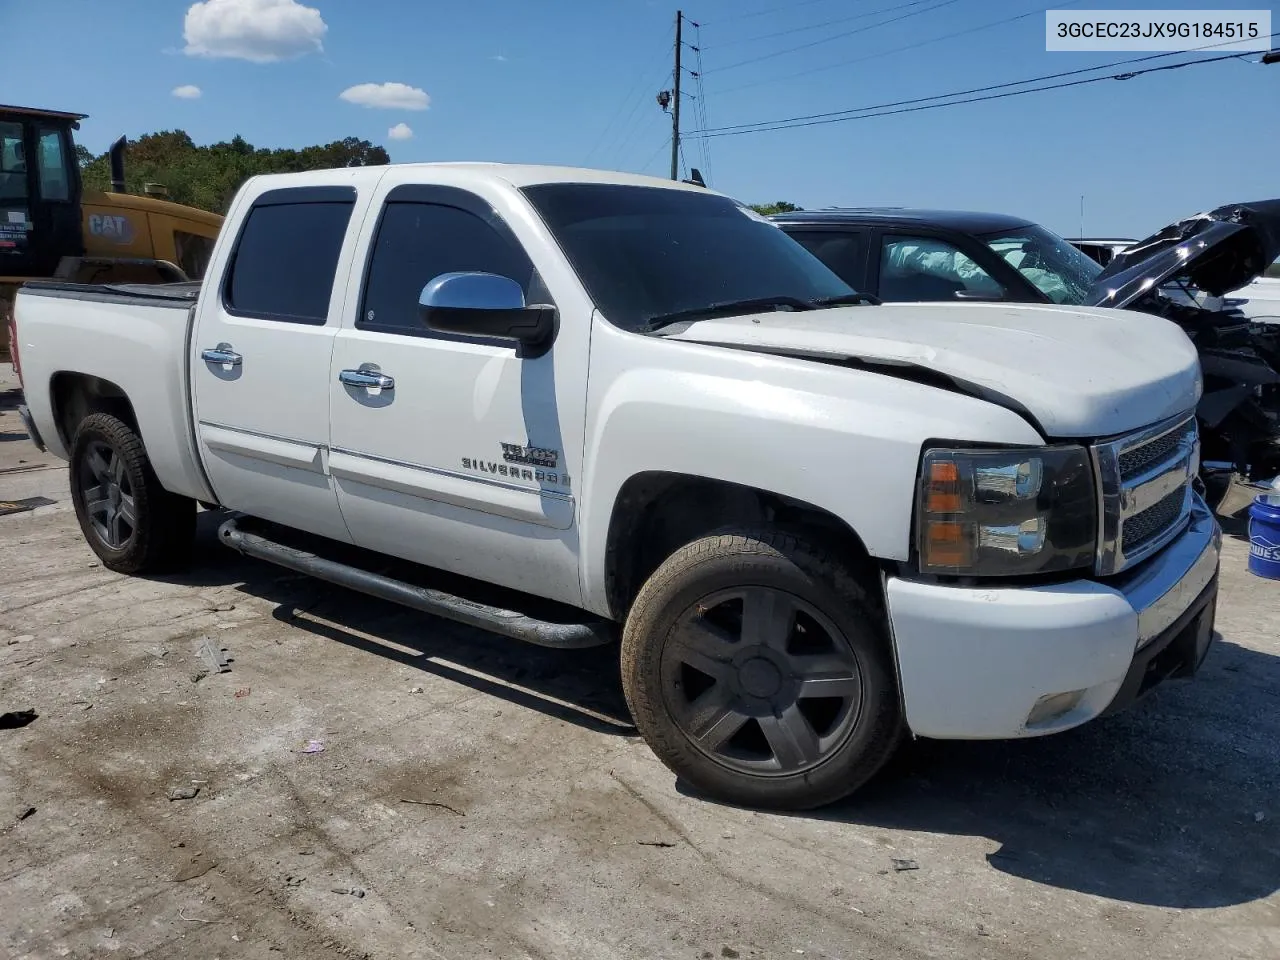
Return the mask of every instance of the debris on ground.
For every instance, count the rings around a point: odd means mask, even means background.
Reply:
[[[208,610],[211,612],[229,612],[235,610],[235,605],[231,603],[214,603],[209,605]]]
[[[25,709],[23,710],[11,711],[0,714],[0,730],[21,728],[30,724],[38,717],[38,713],[33,709]]]
[[[32,816],[36,813],[36,808],[33,806],[27,806],[18,813],[16,820],[20,822],[25,820]]]
[[[305,754],[314,754],[324,752],[325,746],[322,741],[313,739],[307,741],[300,746],[299,752]]]
[[[38,496],[14,501],[0,501],[0,517],[32,510],[38,507],[52,505],[58,501]]]
[[[196,643],[196,655],[207,667],[209,673],[224,673],[230,671],[230,659],[227,655],[227,649],[217,646],[210,638],[206,637]]]
[[[459,816],[466,816],[465,812],[442,802],[422,800],[406,798],[401,798],[399,802],[416,805],[436,807],[447,810]]]
[[[286,886],[292,888],[296,888],[305,882],[306,877],[300,877],[291,875],[287,875],[285,879]]]
[[[34,635],[27,634],[13,637],[6,641],[6,645],[16,645],[21,643],[28,642],[34,639]]]
[[[730,960],[736,960],[740,955],[739,951],[726,945],[721,948],[721,956]]]
[[[248,697],[251,692],[251,688],[243,688],[234,692],[234,697],[237,699],[242,699]]]
[[[894,870],[899,872],[916,870],[920,869],[918,862],[913,859],[908,859],[892,858]]]
[[[206,677],[207,677],[209,672],[207,670],[197,669],[190,674],[190,679],[193,684],[197,684]]]
[[[414,686],[408,691],[412,694],[420,694],[424,692],[424,688],[421,686]]]
[[[202,853],[197,853],[192,857],[180,863],[171,881],[180,883],[203,876],[215,868],[218,864],[216,860],[204,858]]]
[[[168,800],[173,801],[188,800],[193,799],[198,795],[200,787],[196,786],[188,787],[175,787],[169,790],[168,795]]]
[[[330,892],[342,895],[349,895],[358,898],[363,898],[365,895],[365,890],[357,888],[333,887]]]
[[[676,846],[676,843],[669,841],[645,840],[637,840],[636,843],[643,846],[649,846],[661,848],[671,848]]]
[[[1267,818],[1265,812],[1261,811],[1257,811],[1254,815],[1254,820],[1256,823],[1260,823],[1264,822]]]

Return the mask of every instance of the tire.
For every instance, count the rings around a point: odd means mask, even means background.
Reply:
[[[621,653],[623,690],[639,731],[658,757],[676,774],[706,796],[736,805],[797,810],[823,806],[854,792],[881,769],[903,740],[905,729],[884,615],[868,593],[843,566],[815,545],[773,528],[732,528],[705,537],[675,551],[642,586],[624,625]]]
[[[72,444],[69,475],[73,503],[84,538],[105,567],[123,574],[168,573],[181,568],[190,560],[195,534],[195,502],[165,490],[154,473],[140,438],[127,424],[110,414],[98,413],[86,417],[79,425]]]

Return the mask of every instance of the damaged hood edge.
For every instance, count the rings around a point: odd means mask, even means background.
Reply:
[[[1172,282],[1187,282],[1213,296],[1221,296],[1253,282],[1280,254],[1280,199],[1226,205],[1176,222],[1117,254],[1096,279],[1088,297],[1090,305],[1123,309],[1151,290]]]

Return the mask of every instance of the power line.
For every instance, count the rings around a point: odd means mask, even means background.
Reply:
[[[796,121],[841,117],[851,114],[915,104],[936,100],[945,100],[977,93],[982,93],[1104,70],[1175,56],[1181,53],[1198,52],[1232,44],[1238,40],[1228,40],[1184,51],[1173,51],[1120,60],[1084,68],[961,90],[919,98],[775,120],[751,122],[689,132],[691,136],[710,134],[724,134],[730,131],[747,131],[752,128]],[[1177,65],[1182,66],[1200,62],[1212,62],[1216,59],[1229,59],[1237,57],[1206,58]],[[1110,79],[1113,77],[1099,77],[1094,80]],[[1127,75],[1117,79],[1129,79]],[[1141,71],[1135,75],[1150,71]]]
[[[643,81],[652,74],[646,73],[639,73],[637,82],[623,100],[621,106],[611,114],[608,123],[602,128],[593,145],[586,155],[584,164],[589,163],[592,158],[603,144],[612,130],[615,135],[619,134],[634,115],[639,106],[648,98],[645,93],[650,87]],[[633,104],[632,108],[623,124],[614,131],[614,125],[629,103]],[[668,42],[664,40],[662,51],[664,66],[665,70],[665,55]],[[638,93],[642,95],[639,101],[633,103]]]
[[[931,0],[909,0],[909,2],[839,18],[751,37],[735,38],[725,41],[717,41],[702,49],[719,49],[727,46],[764,40],[836,25],[915,6]]]
[[[638,169],[638,173],[645,173],[656,158],[662,152],[668,147],[671,141],[670,136],[659,145],[659,146]]]
[[[1185,67],[1242,58],[1248,54],[1227,54],[1219,56],[1172,64],[1119,74],[1084,79],[958,100],[912,106],[872,113],[862,112],[873,108],[857,108],[843,112],[849,115],[818,117],[797,117],[751,128],[702,133],[695,131],[688,135],[713,137],[741,135],[867,119],[961,105],[1083,85],[1108,80],[1126,80],[1149,73],[1173,70]],[[956,94],[942,95],[933,99],[945,99]]]
[[[1076,4],[1082,0],[1063,0],[1050,6],[929,39],[898,47],[882,50],[869,54],[772,78],[753,81],[719,91],[722,95],[768,84],[772,84],[794,79],[837,68],[909,51],[945,40],[957,38],[1045,13],[1049,11]]]
[[[705,129],[710,127],[705,91],[702,77],[701,26],[695,24],[695,34],[698,44],[694,49],[697,67],[695,78],[698,92],[695,105],[697,112],[699,125]],[[709,141],[706,137],[700,139],[704,179],[708,182],[712,180]]]
[[[735,62],[721,67],[714,67],[708,73],[717,73],[796,52],[865,32],[922,14],[932,12],[960,1],[958,0],[942,0],[934,5],[870,25],[835,34],[789,48]],[[920,3],[928,0],[919,0]]]
[[[793,10],[798,7],[808,6],[824,0],[798,0],[794,2],[751,12],[730,15],[723,18],[716,18],[714,23],[730,22],[757,17],[777,12]],[[704,26],[708,21],[702,20],[701,22]]]

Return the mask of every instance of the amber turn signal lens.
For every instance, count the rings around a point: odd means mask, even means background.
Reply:
[[[924,560],[930,567],[943,567],[962,568],[972,563],[973,557],[971,538],[966,535],[966,528],[970,525],[955,522],[931,521],[926,523],[923,541]]]
[[[959,465],[953,461],[935,461],[930,463],[925,500],[925,508],[927,512],[934,514],[962,512]]]

